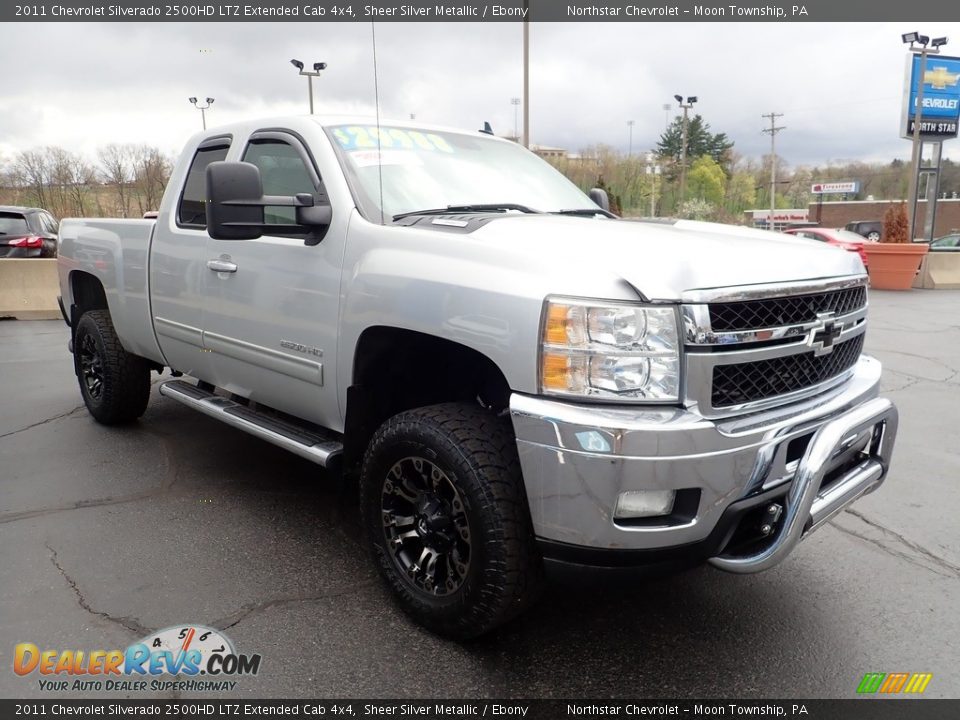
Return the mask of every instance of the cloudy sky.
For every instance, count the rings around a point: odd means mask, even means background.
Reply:
[[[954,54],[960,55],[960,23],[927,24],[916,28],[900,24],[614,23],[542,23],[531,26],[531,133],[533,142],[576,150],[600,142],[627,150],[629,120],[634,120],[633,150],[651,148],[665,125],[664,105],[676,94],[699,96],[697,109],[716,131],[726,132],[744,155],[758,156],[769,149],[769,136],[760,133],[763,113],[783,112],[777,152],[791,164],[819,164],[848,159],[879,160],[909,156],[909,142],[898,139],[905,53],[899,34],[912,30],[955,38]],[[4,68],[0,105],[0,156],[49,143],[88,153],[107,142],[148,142],[173,153],[200,124],[200,113],[187,102],[189,96],[216,98],[207,118],[210,125],[259,116],[305,113],[307,109],[306,79],[298,77],[288,60],[325,61],[330,65],[315,87],[318,111],[372,113],[374,105],[373,60],[370,23],[160,23],[4,24],[0,29],[0,68]],[[522,27],[513,23],[377,23],[376,28],[381,116],[407,118],[411,112],[421,121],[474,129],[489,120],[498,134],[512,134],[515,114],[509,99],[522,92]],[[960,160],[960,139],[945,143],[945,155]]]

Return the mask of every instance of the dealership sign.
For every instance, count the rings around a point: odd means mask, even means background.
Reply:
[[[920,132],[923,139],[938,140],[957,137],[960,120],[960,58],[928,55],[924,77]],[[920,55],[914,54],[909,57],[905,76],[904,103],[901,131],[902,138],[911,138],[914,130],[915,113],[917,105],[917,88],[920,71]]]
[[[843,182],[815,183],[811,186],[811,194],[855,194],[859,192],[859,182],[855,181]]]

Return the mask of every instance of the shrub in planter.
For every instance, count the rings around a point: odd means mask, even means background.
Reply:
[[[871,287],[877,289],[902,290],[910,289],[923,257],[928,251],[928,244],[911,242],[909,235],[909,223],[905,203],[891,204],[884,214],[881,243],[864,243],[863,247],[868,257],[868,269]]]

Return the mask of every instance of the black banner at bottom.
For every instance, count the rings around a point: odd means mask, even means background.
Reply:
[[[0,718],[31,717],[104,717],[223,718],[295,717],[300,718],[418,718],[441,720],[471,718],[522,718],[526,720],[556,720],[560,718],[664,718],[668,717],[699,718],[802,718],[812,720],[951,720],[960,717],[960,700],[926,700],[919,698],[888,699],[874,696],[843,700],[548,700],[251,700],[157,700],[153,699],[135,700],[0,700]]]

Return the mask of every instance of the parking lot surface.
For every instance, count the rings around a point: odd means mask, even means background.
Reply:
[[[42,693],[35,674],[23,679],[12,672],[13,647],[20,641],[58,649],[122,649],[154,630],[194,622],[223,629],[240,651],[264,656],[259,675],[242,679],[232,697],[445,697],[591,698],[618,697],[852,697],[865,672],[931,672],[926,697],[960,697],[960,523],[960,292],[915,290],[907,293],[873,292],[867,350],[884,361],[883,392],[899,403],[902,424],[888,483],[808,539],[782,565],[762,575],[732,576],[707,568],[623,587],[552,585],[537,609],[491,636],[467,645],[440,640],[407,621],[381,586],[360,542],[355,493],[316,466],[159,396],[156,390],[146,415],[132,427],[110,428],[97,425],[82,406],[66,345],[69,330],[60,322],[0,322],[0,697],[82,697],[84,693]],[[143,697],[150,694],[93,692],[92,696]]]

